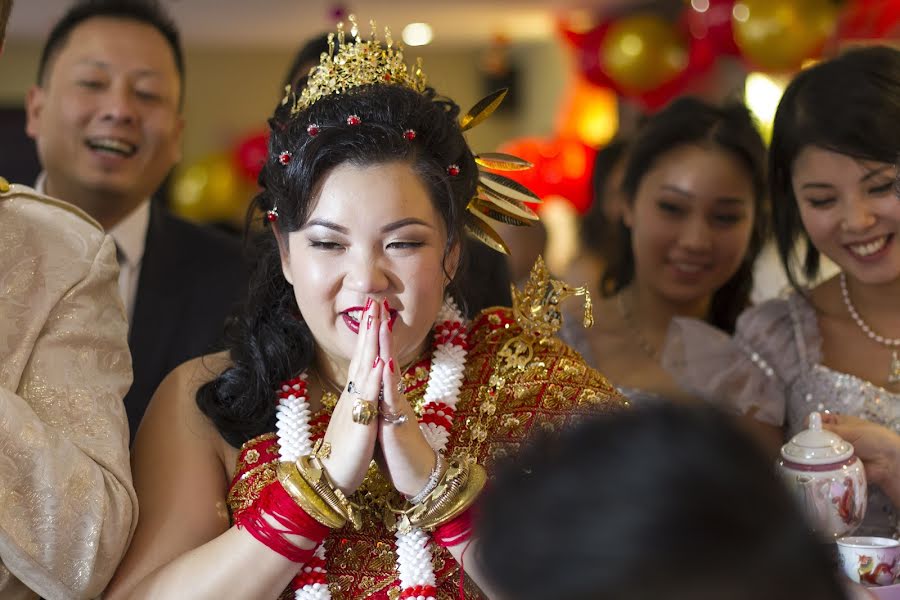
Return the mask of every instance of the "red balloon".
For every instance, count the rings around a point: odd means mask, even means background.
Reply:
[[[569,42],[576,54],[579,71],[589,82],[601,87],[618,88],[602,67],[599,49],[606,34],[611,25],[612,21],[605,21],[586,32],[577,32],[568,28],[564,23],[560,22],[560,31],[564,38]]]
[[[707,9],[701,12],[697,10],[691,5],[686,8],[684,14],[684,23],[692,38],[701,44],[708,46],[709,51],[715,56],[727,55],[739,56],[740,52],[735,42],[732,24],[732,14],[736,0],[707,0]]]
[[[856,0],[848,8],[841,17],[838,32],[838,38],[842,40],[861,39],[859,40],[893,39],[900,38],[900,0]]]
[[[239,172],[248,182],[255,184],[268,154],[268,132],[258,133],[255,132],[240,139],[236,144],[233,151],[233,160]]]
[[[590,177],[594,158],[595,150],[577,139],[558,135],[550,139],[522,138],[511,141],[501,147],[501,151],[516,155],[533,163],[535,167],[527,170],[502,173],[525,185],[542,198],[558,196],[568,200],[581,214],[586,211],[591,201],[592,193]]]

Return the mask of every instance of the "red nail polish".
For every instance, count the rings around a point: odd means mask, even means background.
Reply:
[[[373,322],[373,318],[374,318],[371,314],[367,319],[367,330],[372,328],[371,327]]]
[[[393,317],[389,317],[388,320],[388,330],[392,332],[395,320]]]
[[[364,312],[367,312],[370,308],[373,303],[373,299],[370,297],[369,297],[365,306]]]
[[[371,368],[375,369],[382,360],[379,355],[379,357],[376,357],[376,359],[373,364],[373,367]]]
[[[395,369],[395,364],[393,358],[390,358],[388,364],[389,369],[391,373],[394,373]]]
[[[390,310],[390,306],[386,298],[383,301],[383,306],[386,312],[389,312]]]

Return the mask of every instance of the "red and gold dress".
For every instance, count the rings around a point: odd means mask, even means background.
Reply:
[[[474,459],[491,473],[495,461],[515,452],[531,433],[540,430],[556,431],[583,417],[624,407],[626,403],[603,376],[587,366],[579,355],[554,337],[529,336],[508,308],[494,308],[481,313],[470,325],[467,338],[469,346],[464,377],[446,451]],[[332,532],[325,542],[328,580],[332,598],[394,600],[400,597],[393,532],[384,525],[387,504],[400,505],[401,497],[373,465],[364,483],[352,499],[363,506],[363,525],[359,532],[348,526]],[[273,432],[248,441],[241,449],[227,501],[232,514],[251,504],[265,485],[274,480],[278,456],[277,436]],[[444,548],[433,547],[438,599],[459,597],[460,572],[458,562]],[[410,367],[403,375],[406,397],[420,413],[431,361],[428,357]],[[327,406],[311,420],[313,440],[323,437],[331,414]],[[473,583],[465,579],[466,598],[484,598]]]

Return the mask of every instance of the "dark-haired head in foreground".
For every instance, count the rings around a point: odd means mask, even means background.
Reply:
[[[499,471],[483,503],[479,560],[502,597],[519,600],[578,600],[585,599],[634,600],[793,600],[799,598],[844,599],[835,569],[824,548],[807,528],[804,519],[775,473],[772,465],[728,417],[706,406],[690,407],[662,404],[606,416],[580,426],[557,438],[542,438]]]

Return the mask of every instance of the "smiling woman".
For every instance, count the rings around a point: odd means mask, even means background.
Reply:
[[[611,295],[598,305],[597,325],[589,335],[577,333],[568,338],[634,402],[664,398],[691,400],[660,365],[660,355],[672,317],[694,316],[729,332],[738,313],[748,306],[752,280],[752,266],[764,240],[764,145],[745,106],[735,105],[717,107],[689,97],[675,101],[648,121],[630,145],[624,169],[622,192],[624,197],[623,218],[601,287]]]
[[[782,264],[795,288],[790,296],[760,304],[740,317],[733,340],[694,321],[676,321],[671,338],[670,367],[684,385],[700,395],[765,424],[780,435],[785,428],[790,436],[800,430],[811,410],[844,413],[839,422],[841,435],[853,440],[872,482],[880,488],[870,491],[867,515],[858,534],[893,537],[898,527],[896,480],[899,467],[885,469],[883,457],[897,454],[885,441],[897,437],[889,432],[876,433],[880,427],[900,431],[900,243],[900,203],[894,189],[900,145],[900,51],[885,46],[853,50],[800,73],[787,88],[776,113],[770,155],[771,210]],[[841,273],[808,290],[799,285],[800,274],[812,281],[818,275],[820,255],[825,255],[840,267]]]
[[[107,597],[176,597],[189,585],[194,597],[305,598],[444,598],[454,595],[464,579],[468,598],[485,597],[476,561],[462,558],[472,542],[472,512],[495,457],[515,450],[532,429],[557,429],[584,415],[623,407],[625,403],[601,375],[586,367],[578,355],[553,337],[559,300],[575,291],[549,279],[539,267],[515,311],[493,307],[466,323],[455,301],[457,268],[467,253],[467,230],[496,249],[505,247],[488,223],[494,220],[524,224],[533,216],[522,200],[530,191],[493,172],[482,188],[478,165],[521,168],[523,161],[507,155],[473,156],[462,134],[496,108],[503,95],[493,95],[460,118],[458,106],[425,86],[419,69],[409,70],[393,46],[339,36],[297,97],[289,97],[273,119],[269,153],[260,178],[264,190],[253,201],[267,228],[259,237],[248,303],[230,326],[228,352],[183,364],[160,387],[143,422],[134,449],[135,478],[143,517]]]

